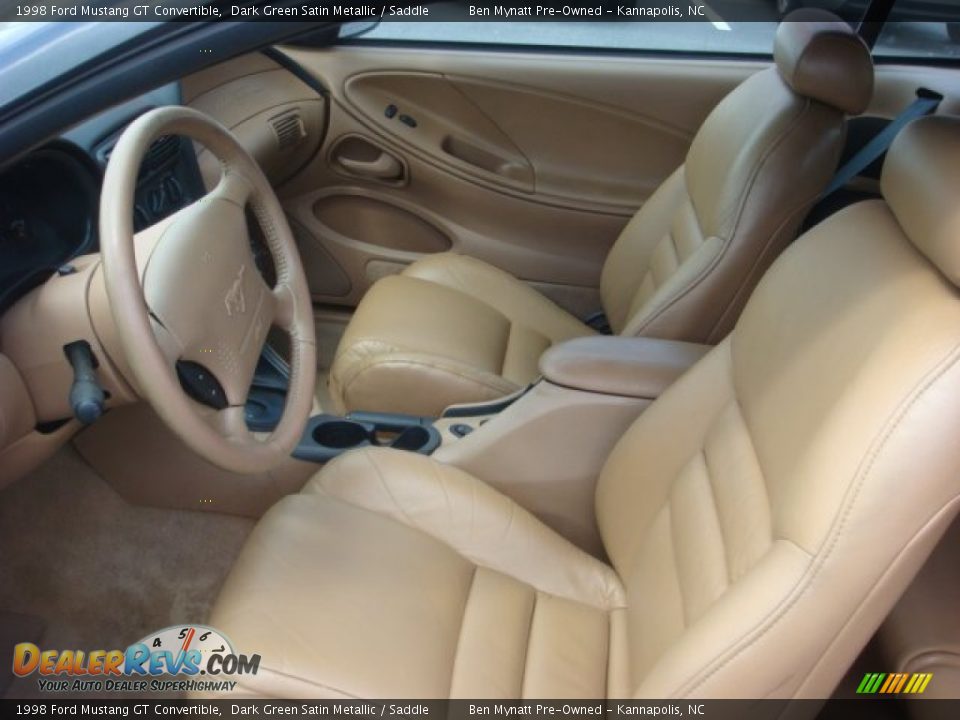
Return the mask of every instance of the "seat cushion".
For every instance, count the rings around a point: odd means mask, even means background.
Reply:
[[[482,261],[446,252],[414,263],[403,275],[387,277],[375,284],[363,299],[341,341],[331,369],[330,386],[335,411],[368,410],[438,416],[449,404],[490,400],[517,391],[536,377],[539,356],[553,344],[574,337],[594,334],[591,329],[522,282]]]
[[[612,619],[623,605],[623,587],[610,567],[570,544],[509,499],[469,475],[419,455],[384,449],[353,451],[327,466],[300,494],[286,498],[265,516],[249,539],[215,606],[210,623],[225,632],[239,651],[262,655],[259,673],[241,678],[236,691],[259,696],[401,698],[478,697],[604,697],[607,693]]]

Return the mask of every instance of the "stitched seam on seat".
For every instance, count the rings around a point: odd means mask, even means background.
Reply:
[[[702,271],[695,276],[685,287],[681,288],[671,297],[664,301],[660,308],[649,317],[635,330],[635,334],[640,334],[667,311],[696,288],[713,270],[724,257],[737,233],[747,201],[762,167],[773,153],[786,138],[807,112],[812,101],[804,96],[804,106],[793,120],[765,151],[752,172],[745,191],[741,199],[732,231],[727,239],[712,235],[705,239],[716,237],[723,242],[720,251],[712,262]],[[700,222],[694,204],[694,215],[699,228]],[[688,189],[686,194],[690,196]]]
[[[355,363],[360,369],[355,371],[349,378],[342,380],[349,383],[355,374],[365,369],[374,363],[383,361],[381,355],[390,354],[398,354],[439,358],[464,367],[470,368],[460,360],[440,352],[424,353],[421,349],[408,345],[392,342],[385,342],[373,336],[360,336],[352,340],[350,346],[338,353],[331,366],[335,365],[345,357],[351,353],[363,356],[360,362]]]
[[[664,239],[666,242],[661,241],[660,246],[665,244],[671,255],[670,259],[673,265],[672,269],[664,280],[666,281],[677,272],[686,258],[681,258],[672,227]]]
[[[924,532],[928,529],[929,525],[934,522],[952,505],[960,502],[960,494],[956,495],[931,517],[922,526],[907,542],[899,551],[891,564],[871,586],[866,594],[864,599],[869,599],[892,571],[893,567],[906,551],[910,545]],[[858,616],[862,610],[862,603],[850,616],[821,657],[820,661],[816,662],[804,680],[804,683],[827,656],[831,648],[840,640],[843,633]],[[901,665],[901,667],[908,667],[909,662],[928,653],[921,653]]]
[[[499,375],[505,378],[506,363],[510,352],[511,343],[516,325],[510,318],[506,318],[507,322],[507,336],[503,346],[503,353],[500,360],[499,366],[500,368]]]
[[[680,608],[681,614],[681,626],[684,631],[689,625],[687,605],[687,595],[684,588],[683,574],[679,566],[677,554],[677,545],[674,518],[674,504],[672,499],[668,497],[667,504],[667,521],[669,524],[669,532],[671,559],[671,566],[673,570],[681,598]]]
[[[628,561],[622,563],[626,568],[636,562],[636,558],[644,539],[656,522],[657,513],[652,513],[648,522],[645,526],[636,529],[636,536],[638,539],[631,548],[629,553],[624,553]],[[709,426],[711,426],[718,420],[726,406],[726,404],[715,412]],[[693,452],[681,468],[686,466],[696,456]],[[669,502],[669,492],[667,498],[665,502]],[[735,401],[735,394],[732,399]],[[734,387],[731,392],[735,391]]]
[[[479,568],[476,564],[474,564],[469,585],[465,597],[463,611],[461,615],[461,621],[460,628],[454,650],[453,660],[448,688],[448,697],[452,696],[453,687],[453,683],[456,677],[457,667],[460,655],[459,653],[465,626],[466,616],[476,581]]]
[[[385,360],[376,358],[359,366],[348,382],[341,381],[342,394],[346,395],[352,385],[366,372],[383,367],[421,367],[444,372],[461,380],[498,392],[513,392],[521,387],[503,378],[498,378],[490,380],[486,380],[470,375],[466,372],[456,370],[444,365],[430,362],[425,360],[410,359],[398,360]],[[503,385],[497,383],[495,379],[503,379]],[[505,389],[504,385],[510,385]]]
[[[731,564],[729,556],[729,550],[730,548],[724,533],[724,523],[721,516],[713,480],[713,474],[710,467],[709,458],[705,448],[701,448],[700,454],[703,456],[703,462],[706,474],[707,486],[711,503],[717,523],[718,530],[720,535],[720,541],[723,551],[725,575],[728,588],[732,581],[731,572]],[[728,403],[727,408],[733,403]]]
[[[502,574],[539,592],[607,612],[626,605],[620,604],[614,605],[608,592],[600,593],[606,604],[598,604],[578,595],[554,593],[541,589],[529,580],[506,569],[492,566],[485,562],[476,560],[471,554],[457,546],[454,541],[417,523],[403,508],[389,489],[384,476],[373,457],[374,453],[368,447],[350,451],[349,456],[362,455],[374,469],[390,500],[397,509],[397,514],[401,517],[390,516],[387,512],[332,493],[320,483],[319,490],[326,496],[357,509],[377,515],[386,520],[400,524],[424,535],[445,546],[469,563]],[[480,485],[471,483],[470,519],[469,524],[472,533],[476,523],[476,494]],[[609,570],[619,582],[619,577],[613,569],[568,541],[565,540],[576,553]],[[516,516],[523,508],[505,496],[501,496],[510,504],[510,526]],[[599,575],[598,580],[603,581],[604,590],[608,589],[606,579],[599,569],[593,569],[592,574]],[[440,463],[428,463],[436,474],[441,474]],[[346,457],[345,453],[331,462],[331,467]],[[624,590],[621,582],[620,591]]]
[[[265,668],[270,672],[284,678],[299,681],[317,688],[322,688],[331,692],[339,694],[352,699],[361,699],[361,696],[347,692],[326,684],[307,679],[297,675],[294,675],[270,668]],[[270,697],[279,697],[276,695],[270,695],[258,690],[255,692],[259,695],[266,695]],[[248,684],[244,687],[251,687]]]
[[[407,525],[429,535],[407,512],[405,508],[398,502],[383,474],[379,466],[371,456],[370,452],[363,450],[362,455],[374,470],[381,484],[391,501],[405,521]]]
[[[540,602],[540,596],[541,592],[534,587],[534,600],[532,604],[527,633],[527,640],[524,646],[525,650],[523,669],[523,673],[520,680],[520,699],[526,698],[526,682],[528,671],[528,664],[530,656],[530,648],[532,640],[534,624]]]
[[[944,375],[955,367],[960,356],[960,344],[956,344],[939,363],[920,380],[893,411],[862,459],[834,521],[824,545],[817,554],[811,556],[812,563],[781,603],[760,620],[739,642],[718,655],[713,667],[703,671],[698,679],[695,675],[678,686],[678,695],[691,693],[758,641],[779,622],[806,592],[836,548],[861,490],[869,477],[875,462],[902,421],[920,398]]]
[[[718,328],[722,326],[739,299],[750,288],[755,284],[750,281],[763,265],[764,257],[785,227],[789,225],[797,215],[801,215],[811,208],[817,198],[816,195],[805,200],[788,214],[783,221],[768,238],[761,251],[755,257],[753,262],[744,275],[736,290],[712,328],[708,337],[708,341],[714,339]]]
[[[547,312],[554,312],[564,316],[564,321],[586,329],[590,329],[576,317],[564,309],[544,294],[532,287],[528,283],[498,267],[470,255],[452,253],[458,260],[465,263],[478,265],[484,272],[491,271],[507,284],[516,283],[524,290],[529,290],[532,296],[526,300],[536,302],[540,310]],[[450,282],[444,283],[434,279],[412,276],[417,279],[433,283],[460,292],[473,300],[482,303],[489,309],[505,318],[509,322],[513,324],[514,320],[488,301],[486,297],[482,294],[469,291],[470,284],[463,279],[458,270],[454,271],[449,263],[442,270],[443,274],[449,276]],[[550,339],[554,341],[551,334]]]

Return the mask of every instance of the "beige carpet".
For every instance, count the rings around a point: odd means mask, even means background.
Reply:
[[[17,612],[42,621],[41,647],[53,649],[122,649],[153,631],[175,624],[205,622],[215,596],[254,523],[250,520],[213,514],[134,507],[120,498],[68,446],[36,472],[0,492],[0,612],[15,619]],[[7,689],[6,697],[39,696],[34,678],[15,682]],[[0,663],[9,664],[13,647],[0,648]],[[10,636],[9,626],[2,635]]]

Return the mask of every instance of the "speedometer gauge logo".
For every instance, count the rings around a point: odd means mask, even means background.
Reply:
[[[103,650],[53,649],[42,650],[32,643],[20,643],[14,647],[13,669],[15,676],[24,677],[38,673],[43,690],[57,691],[74,690],[99,690],[144,691],[149,680],[150,689],[187,691],[232,689],[236,684],[230,676],[255,675],[258,671],[261,658],[259,654],[247,655],[237,653],[229,639],[215,628],[197,624],[185,624],[165,628],[149,634],[124,649]],[[64,678],[75,677],[74,684],[82,682],[83,686],[68,685]],[[161,676],[175,679],[161,681]]]
[[[201,674],[205,674],[214,654],[223,658],[236,655],[232,645],[224,635],[214,628],[204,625],[180,625],[171,626],[146,636],[136,644],[148,648],[151,655],[166,651],[186,657],[189,652]]]

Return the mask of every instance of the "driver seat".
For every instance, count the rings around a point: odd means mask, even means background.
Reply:
[[[379,448],[350,452],[325,467],[299,494],[283,499],[260,520],[222,590],[210,619],[242,652],[262,655],[259,674],[236,677],[242,694],[277,697],[483,698],[716,697],[828,697],[960,509],[960,137],[960,119],[933,116],[912,122],[895,140],[882,173],[883,198],[852,205],[806,233],[776,261],[755,290],[733,331],[645,411],[621,438],[600,472],[594,507],[608,557],[599,559],[574,546],[511,500],[462,470],[413,454]]]
[[[669,176],[624,228],[604,262],[600,283],[601,301],[613,333],[714,344],[728,334],[752,289],[770,263],[795,236],[800,223],[835,171],[845,137],[845,116],[862,113],[872,96],[873,70],[869,50],[851,28],[827,12],[809,9],[798,11],[778,27],[774,46],[775,67],[754,74],[721,101],[699,129],[682,166]],[[596,332],[515,277],[476,258],[442,252],[415,262],[401,274],[379,280],[363,297],[340,342],[328,378],[333,412],[369,410],[437,417],[450,404],[488,401],[518,391],[537,376],[539,356],[554,344]]]

